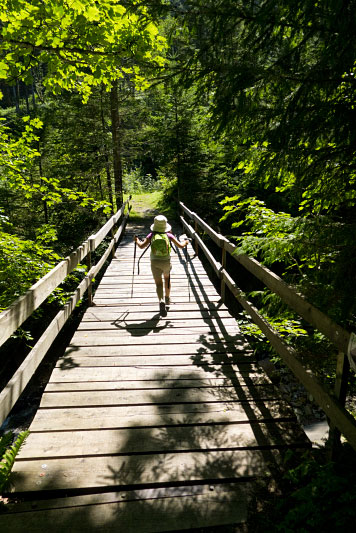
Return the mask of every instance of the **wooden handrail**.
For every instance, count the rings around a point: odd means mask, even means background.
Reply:
[[[347,438],[356,451],[356,421],[344,408],[336,399],[329,395],[317,378],[307,371],[300,362],[297,357],[297,353],[293,348],[286,344],[282,337],[273,328],[265,318],[260,315],[255,307],[245,298],[232,279],[225,271],[221,271],[228,287],[261,330],[274,348],[281,356],[285,362],[297,378],[312,395],[315,400],[325,413],[330,420],[338,420],[338,426],[340,430]]]
[[[181,203],[182,210],[191,217],[220,247],[225,249],[231,256],[235,260],[241,264],[251,273],[260,280],[308,322],[321,332],[332,341],[339,350],[347,352],[351,334],[310,303],[292,287],[285,282],[277,275],[254,259],[244,254],[236,254],[237,247],[226,238],[216,232],[205,223],[201,224],[201,219],[193,212],[189,210]]]
[[[186,231],[188,231],[191,236],[196,240],[201,248],[204,252],[207,258],[215,272],[218,276],[221,268],[221,264],[217,262],[208,248],[203,242],[201,238],[199,236],[193,229],[183,218],[184,217],[180,217],[181,222]]]
[[[276,294],[302,317],[332,341],[339,350],[347,352],[347,350],[351,334],[306,300],[304,296],[300,294],[292,287],[285,282],[277,275],[254,259],[244,254],[235,254],[237,247],[228,241],[224,243],[224,247],[234,259],[245,267],[248,271],[254,275]]]
[[[36,310],[58,285],[60,285],[66,277],[87,255],[89,251],[89,240],[87,240],[66,258],[32,286],[25,294],[21,296],[9,307],[0,313],[0,346],[4,343],[21,324]]]
[[[108,234],[113,227],[120,219],[123,215],[125,210],[126,205],[129,201],[128,199],[117,212],[117,213],[112,216],[107,222],[96,234],[91,236],[91,240],[93,241],[93,249],[94,251]]]
[[[93,265],[80,283],[72,296],[54,318],[0,394],[0,426],[5,419],[36,370],[53,342],[73,312],[77,304],[82,298],[86,291],[90,289],[93,278],[97,275],[113,250],[124,230],[129,216],[131,195],[123,205],[97,233],[92,236],[67,258],[53,269],[5,311],[0,314],[0,326],[5,329],[1,333],[2,343],[6,341],[11,335],[32,313],[58,285],[63,282],[65,278],[84,257],[90,256],[121,218],[122,222],[116,233],[111,239],[107,248],[97,264]],[[127,215],[123,216],[127,205],[128,209]]]
[[[94,251],[121,217],[125,209],[131,198],[131,196],[123,205],[97,233],[93,235],[62,261],[31,287],[25,294],[21,296],[9,307],[0,313],[0,347],[12,334],[43,302],[65,279],[74,269],[89,253]]]
[[[311,394],[330,420],[332,430],[336,429],[346,437],[352,447],[356,450],[356,420],[345,410],[344,403],[349,368],[347,354],[353,334],[347,331],[310,303],[305,298],[273,272],[254,259],[244,254],[236,254],[237,247],[225,237],[215,231],[195,213],[179,202],[182,212],[195,222],[195,229],[181,216],[181,221],[185,229],[204,253],[221,281],[221,294],[224,299],[226,286],[266,336],[274,348],[297,378]],[[338,370],[333,397],[329,394],[310,371],[305,369],[296,356],[296,351],[285,343],[283,339],[263,317],[259,314],[257,310],[246,298],[244,294],[237,286],[226,270],[226,252],[238,262],[276,294],[302,317],[332,341],[339,351],[338,360],[338,367],[343,367],[343,373]],[[222,264],[215,260],[210,251],[198,234],[197,227],[206,233],[222,250]],[[333,439],[336,446],[338,440]]]

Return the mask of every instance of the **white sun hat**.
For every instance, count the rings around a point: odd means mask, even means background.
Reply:
[[[154,223],[150,226],[151,231],[159,233],[164,233],[169,232],[171,229],[170,223],[169,225],[165,216],[161,215],[157,215],[154,219]]]

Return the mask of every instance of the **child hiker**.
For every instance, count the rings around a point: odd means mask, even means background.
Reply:
[[[170,306],[170,277],[171,263],[170,258],[171,242],[181,249],[189,244],[188,239],[181,243],[170,233],[171,227],[168,223],[166,217],[162,215],[159,215],[154,218],[154,223],[150,226],[151,231],[142,242],[135,234],[134,240],[141,250],[151,244],[151,252],[150,256],[151,262],[151,269],[156,286],[156,290],[159,301],[159,308],[161,316],[166,316],[166,305]],[[164,278],[165,297],[163,300],[163,285],[162,274]]]

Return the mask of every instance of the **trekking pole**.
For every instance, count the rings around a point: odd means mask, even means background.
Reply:
[[[150,247],[151,246],[151,242],[145,249],[144,251],[141,255],[138,260],[137,267],[138,265],[138,275],[140,275],[140,263],[141,259],[143,256],[147,251]]]
[[[190,287],[188,271],[188,267],[187,252],[188,254],[186,247],[183,250],[183,252],[185,256],[186,269],[187,277],[188,292],[189,302],[190,304]]]
[[[134,278],[135,268],[136,254],[137,244],[135,240],[134,251],[133,267],[132,280],[131,295],[131,299],[133,296],[133,290]],[[136,235],[135,236],[136,238]]]

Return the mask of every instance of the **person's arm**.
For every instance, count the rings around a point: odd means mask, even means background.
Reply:
[[[141,249],[143,249],[147,247],[150,243],[150,239],[146,237],[142,242],[135,234],[134,239],[134,241],[138,246]]]
[[[177,247],[182,249],[182,248],[186,247],[189,243],[189,240],[186,240],[182,243],[179,241],[173,236],[171,236],[171,240]]]

